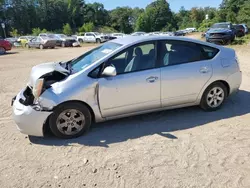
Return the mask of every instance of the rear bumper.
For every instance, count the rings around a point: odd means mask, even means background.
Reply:
[[[242,81],[242,72],[238,71],[240,72],[237,72],[231,75],[227,78],[227,81],[230,85],[230,92],[229,94],[231,95],[238,92],[239,89],[241,85]]]
[[[17,128],[21,133],[33,136],[40,136],[38,137],[44,136],[44,132],[43,130],[44,124],[46,121],[48,117],[52,112],[49,112],[37,111],[30,106],[26,106],[20,103],[18,99],[23,98],[23,94],[22,96],[23,91],[21,91],[16,97],[13,101],[13,118],[17,126]]]

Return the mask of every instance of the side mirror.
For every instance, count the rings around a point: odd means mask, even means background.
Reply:
[[[107,67],[106,67],[102,73],[103,76],[112,77],[116,76],[117,75],[116,68],[113,66],[109,66]]]

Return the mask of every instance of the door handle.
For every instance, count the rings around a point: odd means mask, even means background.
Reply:
[[[209,72],[209,68],[207,67],[202,67],[200,70],[201,73],[208,73]]]
[[[150,83],[153,83],[158,80],[158,77],[150,76],[152,77],[147,78],[146,81]]]

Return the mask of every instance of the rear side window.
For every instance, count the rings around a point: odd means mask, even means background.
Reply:
[[[215,48],[207,46],[201,45],[202,50],[204,55],[204,60],[208,60],[212,59],[218,54],[219,50]]]
[[[160,59],[162,66],[178,65],[179,64],[190,63],[204,60],[208,60],[214,58],[218,52],[220,50],[210,47],[201,45],[196,43],[183,41],[178,41],[170,40],[168,41],[160,41],[160,47],[161,51],[159,55],[160,55]]]
[[[194,62],[204,60],[204,53],[200,45],[195,43],[183,41],[174,41],[171,40],[167,41],[160,41],[160,49],[161,47],[160,59],[164,67],[165,66],[176,65],[181,64]]]

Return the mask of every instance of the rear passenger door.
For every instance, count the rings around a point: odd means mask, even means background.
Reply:
[[[159,44],[160,51],[159,55],[159,59],[161,68],[161,99],[162,107],[173,106],[191,103],[195,102],[200,92],[206,83],[208,82],[212,75],[212,60],[218,52],[218,50],[213,48],[194,43],[182,41],[175,40],[169,40],[167,41],[160,41]]]

